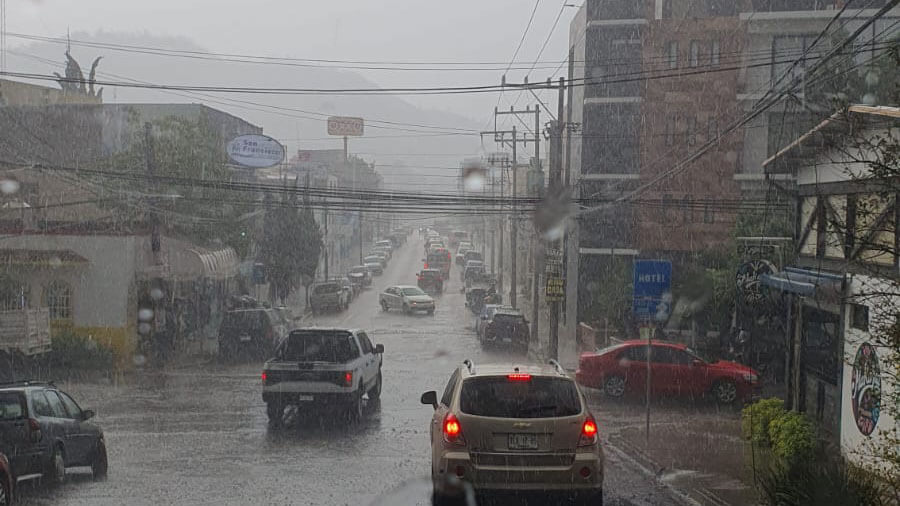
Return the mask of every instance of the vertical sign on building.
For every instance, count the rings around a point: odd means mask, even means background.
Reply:
[[[672,267],[671,262],[662,260],[634,260],[633,281],[634,290],[633,299],[633,314],[636,319],[643,322],[662,322],[668,319],[671,308],[671,289]]]

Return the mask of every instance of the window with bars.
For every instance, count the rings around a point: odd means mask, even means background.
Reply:
[[[57,280],[50,283],[45,287],[44,294],[44,304],[48,307],[51,319],[57,320],[62,319],[71,319],[71,299],[72,297],[71,288],[68,283]]]
[[[689,52],[689,67],[698,67],[700,63],[700,42],[696,40],[692,40],[690,43]]]
[[[710,54],[710,65],[720,65],[720,60],[721,52],[720,43],[718,40],[711,41]]]

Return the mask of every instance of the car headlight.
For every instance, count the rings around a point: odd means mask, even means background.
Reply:
[[[753,383],[757,382],[759,377],[755,374],[749,373],[743,375],[743,379],[748,382]]]

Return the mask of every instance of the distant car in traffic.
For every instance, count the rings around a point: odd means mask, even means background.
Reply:
[[[481,334],[481,346],[505,346],[528,350],[530,331],[528,325],[529,323],[520,310],[506,307],[501,307],[495,311],[491,319],[486,323]]]
[[[604,459],[597,422],[589,409],[585,398],[576,384],[554,360],[548,366],[503,364],[476,365],[466,359],[452,374],[440,398],[436,391],[425,392],[419,400],[434,409],[430,430],[432,457],[433,504],[444,504],[452,499],[446,478],[450,475],[470,484],[480,496],[499,492],[523,494],[518,503],[524,503],[528,494],[540,494],[543,504],[601,504],[604,473]]]
[[[95,479],[104,479],[108,472],[107,451],[103,432],[98,425],[90,421],[95,415],[92,410],[83,410],[74,399],[51,383],[26,381],[0,385],[0,453],[6,455],[14,482],[40,477],[49,484],[61,484],[66,480],[67,468],[76,467],[90,467]]]
[[[419,272],[417,276],[417,286],[426,292],[441,293],[443,292],[444,280],[442,271],[440,269],[432,268],[427,268]]]
[[[481,342],[485,326],[489,323],[493,316],[500,307],[504,307],[500,304],[484,304],[481,311],[476,317],[474,326],[476,334]]]
[[[276,308],[256,307],[230,310],[225,313],[218,330],[218,354],[225,359],[232,359],[249,355],[256,357],[263,357],[271,353],[278,341],[289,332],[292,323],[285,311]]]
[[[381,264],[384,269],[388,266],[389,258],[387,254],[383,251],[374,250],[369,252],[367,256],[364,259],[365,262],[373,261],[377,261]]]
[[[465,253],[473,249],[472,244],[467,242],[461,242],[458,247],[457,252],[455,258],[455,262],[457,265],[464,266],[465,264]]]
[[[382,386],[382,356],[385,348],[380,344],[373,346],[366,332],[359,329],[330,329],[308,328],[294,330],[282,341],[270,360],[264,364],[261,376],[263,400],[266,404],[269,421],[276,426],[282,424],[285,406],[295,405],[305,411],[312,408],[336,410],[350,421],[359,420],[363,414],[364,394],[372,402],[380,397]]]
[[[651,395],[693,397],[710,396],[719,403],[728,404],[747,399],[751,394],[758,381],[758,373],[749,367],[735,362],[721,360],[714,363],[705,361],[683,344],[653,341],[650,355]],[[627,394],[646,394],[648,342],[634,339],[593,353],[585,353],[580,356],[576,377],[580,385],[603,390],[609,397],[621,397]]]
[[[388,239],[380,240],[375,243],[373,248],[385,248],[392,253],[395,247],[393,241]]]
[[[384,311],[388,311],[392,309],[398,309],[407,314],[418,311],[424,311],[431,315],[435,313],[435,303],[433,298],[427,294],[421,289],[415,286],[398,285],[389,287],[379,295],[379,303]]]
[[[0,506],[11,506],[14,492],[14,485],[12,472],[7,457],[2,453],[0,453]]]
[[[461,272],[460,276],[462,281],[467,283],[482,275],[485,271],[485,267],[483,262],[479,260],[468,260],[465,267]]]
[[[379,258],[370,256],[364,258],[364,267],[374,276],[379,276],[383,274],[383,270],[384,268]]]
[[[355,266],[350,269],[347,275],[351,282],[356,283],[363,287],[371,286],[372,282],[372,273],[363,265]]]
[[[464,256],[464,265],[467,265],[469,261],[483,261],[484,259],[482,253],[473,249],[467,251]]]
[[[392,257],[392,249],[388,246],[379,246],[375,245],[371,250],[370,254],[381,254],[385,256],[388,261],[390,261]]]
[[[339,311],[343,311],[349,307],[350,299],[350,295],[342,282],[336,281],[326,281],[313,284],[310,291],[310,297],[309,302],[312,313],[316,314],[329,309]]]

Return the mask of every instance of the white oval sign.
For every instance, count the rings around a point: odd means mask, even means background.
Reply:
[[[247,167],[258,168],[264,168],[279,164],[284,160],[285,149],[278,141],[268,136],[255,134],[237,136],[227,144],[227,153],[230,159],[236,163]]]

